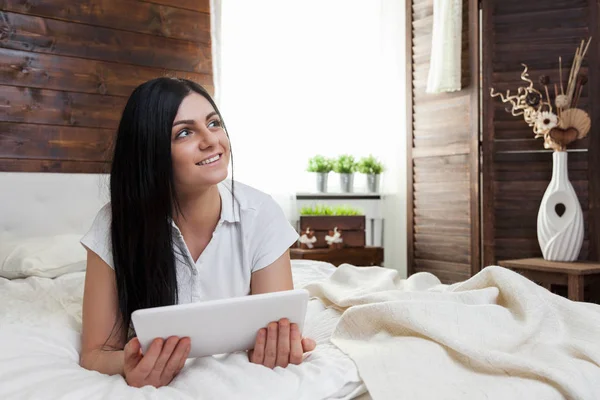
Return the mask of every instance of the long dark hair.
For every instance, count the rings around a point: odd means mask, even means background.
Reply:
[[[192,92],[198,93],[207,99],[223,121],[219,110],[208,92],[195,82],[186,79],[161,77],[142,84],[133,91],[124,109],[117,132],[110,177],[110,187],[112,218],[111,230],[112,252],[116,279],[120,317],[115,327],[119,333],[127,335],[133,311],[144,308],[176,304],[178,300],[175,254],[173,248],[171,223],[173,211],[179,209],[174,184],[171,153],[171,131],[173,121],[184,98]]]

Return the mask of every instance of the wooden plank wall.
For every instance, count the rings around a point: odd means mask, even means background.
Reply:
[[[478,100],[479,96],[478,63],[478,2],[473,0],[463,2],[463,13],[462,90],[454,93],[432,94],[425,93],[430,60],[433,19],[433,0],[413,0],[407,9],[410,25],[409,37],[411,52],[412,68],[408,82],[412,88],[409,104],[409,143],[409,208],[408,213],[409,229],[408,274],[424,271],[433,273],[446,283],[465,280],[480,269],[479,198],[479,134],[478,125],[479,115]]]
[[[105,172],[108,164],[110,144],[128,95],[141,82],[163,75],[188,77],[213,90],[211,53],[209,0],[91,0],[81,1],[59,0],[0,0],[0,171],[78,172],[82,173]]]
[[[483,4],[483,127],[483,247],[485,265],[495,264],[498,260],[541,256],[537,235],[537,214],[541,200],[551,178],[552,168],[552,153],[544,150],[542,140],[533,138],[532,131],[521,118],[514,117],[505,111],[506,104],[488,94],[491,86],[501,92],[514,91],[525,82],[520,80],[523,62],[529,66],[530,77],[540,90],[539,75],[548,74],[553,82],[559,82],[558,56],[563,56],[563,80],[567,79],[574,52],[581,40],[593,35],[595,40],[582,70],[589,75],[590,82],[586,87],[579,105],[591,113],[593,121],[592,130],[587,139],[577,142],[569,153],[569,175],[583,208],[586,232],[580,259],[597,258],[599,243],[599,167],[600,101],[598,97],[600,76],[598,57],[599,40],[597,0],[542,0],[534,2],[519,0],[485,0]]]

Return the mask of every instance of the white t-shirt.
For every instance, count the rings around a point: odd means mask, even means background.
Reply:
[[[298,234],[288,221],[279,205],[268,195],[244,184],[235,181],[234,189],[235,199],[232,198],[231,181],[224,181],[218,185],[221,201],[221,216],[209,243],[195,263],[192,258],[180,231],[174,223],[174,235],[173,240],[176,262],[179,304],[201,301],[244,296],[249,294],[251,274],[269,265],[279,258],[298,238]],[[88,233],[82,238],[81,243],[94,252],[114,270],[110,232],[111,218],[111,210],[109,202],[98,213]]]

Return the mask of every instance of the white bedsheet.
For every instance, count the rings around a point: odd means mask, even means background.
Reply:
[[[309,400],[330,399],[351,399],[365,392],[354,363],[328,340],[341,315],[333,310],[325,309],[318,300],[310,300],[307,317],[305,335],[317,340],[317,349],[309,355],[302,365],[271,370],[248,362],[245,354],[235,354],[219,358],[212,357],[190,360],[182,372],[169,386],[157,389],[150,387],[138,389],[127,386],[122,377],[105,375],[81,368],[78,364],[80,342],[81,312],[84,272],[66,274],[56,279],[32,278],[14,280],[0,279],[0,399],[163,399],[305,399]],[[295,287],[327,278],[336,269],[328,264],[309,261],[293,260]]]

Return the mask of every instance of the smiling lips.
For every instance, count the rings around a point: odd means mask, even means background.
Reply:
[[[197,165],[201,166],[213,164],[221,158],[221,154],[217,154],[196,164]]]

